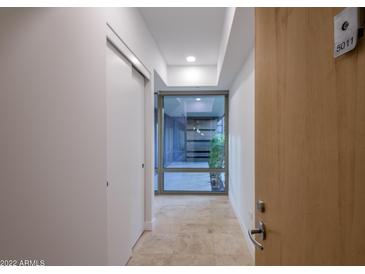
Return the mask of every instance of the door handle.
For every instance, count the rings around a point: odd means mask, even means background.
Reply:
[[[259,221],[258,226],[258,227],[254,229],[250,229],[248,230],[248,234],[250,239],[253,243],[258,249],[263,250],[264,248],[262,244],[256,241],[256,239],[252,236],[255,234],[259,234],[261,240],[265,240],[266,238],[266,232],[264,223],[261,221]]]

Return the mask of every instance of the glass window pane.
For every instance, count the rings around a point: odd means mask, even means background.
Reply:
[[[164,172],[164,191],[176,191],[213,192],[224,192],[225,186],[225,173],[213,172]]]
[[[225,145],[224,138],[225,97],[221,95],[216,96],[164,96],[164,168],[224,168]]]

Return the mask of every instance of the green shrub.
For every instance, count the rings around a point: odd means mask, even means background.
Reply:
[[[224,158],[224,135],[222,134],[215,134],[211,141],[211,147],[209,163],[209,167],[212,168],[220,168],[223,166]]]

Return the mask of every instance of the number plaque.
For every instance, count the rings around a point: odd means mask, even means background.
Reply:
[[[338,57],[352,50],[356,47],[358,35],[359,21],[359,8],[350,7],[352,8],[346,8],[341,12],[334,17],[334,58]]]

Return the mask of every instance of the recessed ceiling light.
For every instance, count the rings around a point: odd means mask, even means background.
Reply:
[[[198,101],[201,101],[201,98],[197,98],[194,100]]]
[[[196,61],[196,58],[193,56],[189,56],[187,57],[186,58],[187,62],[191,63]]]

